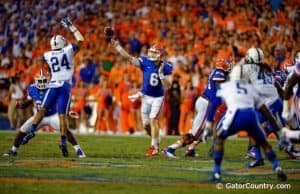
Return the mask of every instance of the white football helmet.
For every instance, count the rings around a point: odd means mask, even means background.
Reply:
[[[262,62],[263,62],[264,58],[264,56],[263,51],[259,48],[253,47],[249,49],[248,49],[246,53],[245,59],[246,63],[254,64],[258,64]]]
[[[244,69],[243,65],[235,65],[232,69],[229,75],[230,81],[244,81],[248,82],[249,81],[249,77],[247,72],[245,68]]]
[[[56,35],[52,37],[50,41],[51,49],[53,50],[57,50],[61,49],[66,46],[66,42],[65,38],[61,35]]]
[[[294,61],[294,65],[296,65],[300,63],[300,50],[298,53],[297,51]]]
[[[49,76],[48,76],[44,73],[42,69],[41,69],[39,74],[34,78],[35,80],[35,85],[39,90],[43,90],[47,88],[49,83]]]

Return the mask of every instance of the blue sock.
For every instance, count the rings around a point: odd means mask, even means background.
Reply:
[[[35,132],[37,128],[37,124],[32,124],[28,130],[28,132]]]
[[[170,147],[169,146],[167,151],[171,153],[174,153],[176,149]]]
[[[266,156],[270,162],[271,162],[274,170],[279,166],[279,162],[277,157],[274,151],[272,150],[268,152],[267,151]]]
[[[61,136],[61,143],[65,145],[66,145],[66,136]]]
[[[221,171],[221,164],[223,157],[223,152],[218,151],[214,151],[214,173],[220,173]]]
[[[255,154],[255,159],[258,160],[262,160],[262,156],[261,152],[260,147],[256,145],[257,146],[253,146],[253,151]]]

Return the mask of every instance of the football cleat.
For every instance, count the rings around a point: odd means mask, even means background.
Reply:
[[[145,155],[146,157],[157,156],[158,154],[158,148],[157,148],[154,146],[150,146],[148,151]]]
[[[284,172],[281,167],[277,167],[275,170],[276,174],[277,174],[277,178],[281,181],[286,181],[287,180],[287,176]]]
[[[197,157],[198,155],[195,150],[196,149],[190,149],[192,150],[188,149],[185,151],[185,156],[188,157]]]
[[[67,146],[66,144],[59,144],[59,148],[61,149],[62,153],[62,154],[64,157],[68,157],[68,153]]]
[[[253,147],[249,148],[246,154],[245,158],[247,159],[251,159],[255,160],[256,158],[255,153]]]
[[[264,164],[264,160],[262,159],[260,160],[254,160],[247,164],[246,163],[246,168],[253,168],[257,166],[263,166]]]
[[[162,152],[163,155],[169,158],[177,158],[175,154],[175,149],[169,147],[165,147],[163,151]]]
[[[78,149],[76,153],[79,158],[85,158],[86,156],[82,150],[80,149]]]
[[[300,153],[297,149],[296,151],[292,143],[288,141],[283,141],[281,140],[278,145],[280,151],[287,153],[287,158],[290,159],[295,159],[299,157],[300,157]]]
[[[221,182],[221,174],[219,173],[213,173],[213,174],[210,180],[212,182],[217,183]]]
[[[17,155],[17,151],[10,150],[6,153],[2,155],[4,156],[16,156]]]
[[[32,139],[35,135],[35,133],[33,132],[29,132],[23,139],[21,143],[23,145],[28,143],[30,139]]]

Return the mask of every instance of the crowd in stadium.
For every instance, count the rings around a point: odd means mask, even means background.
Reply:
[[[32,106],[24,110],[16,109],[16,101],[26,97],[26,88],[34,82],[34,77],[43,66],[40,60],[43,53],[50,48],[49,39],[55,34],[61,34],[68,40],[75,40],[58,22],[64,17],[69,17],[78,28],[85,38],[83,47],[75,58],[76,67],[74,75],[72,93],[73,97],[72,110],[81,116],[77,127],[83,124],[92,128],[97,133],[133,133],[141,131],[140,101],[132,102],[127,97],[139,91],[142,77],[139,69],[122,58],[111,47],[107,38],[103,32],[104,26],[112,26],[116,32],[116,37],[121,42],[122,46],[134,56],[147,55],[147,49],[154,44],[159,44],[165,47],[168,53],[166,59],[173,64],[172,86],[169,91],[164,105],[160,125],[169,134],[184,134],[189,130],[193,116],[195,99],[200,95],[207,83],[208,76],[214,67],[216,56],[222,52],[229,53],[234,57],[234,61],[238,63],[242,60],[248,48],[255,46],[261,48],[265,55],[265,62],[270,65],[274,70],[280,68],[282,64],[292,63],[293,58],[300,45],[299,1],[295,0],[277,1],[248,1],[244,0],[232,1],[228,0],[200,1],[194,0],[178,1],[174,0],[152,1],[129,0],[119,1],[91,0],[85,1],[65,0],[23,1],[19,0],[0,3],[0,62],[0,76],[1,80],[0,101],[1,110],[7,113],[11,128],[18,128],[23,120],[31,115]],[[9,92],[10,85],[15,85],[20,88],[18,94],[13,94]],[[177,111],[180,119],[175,119],[169,115]]]

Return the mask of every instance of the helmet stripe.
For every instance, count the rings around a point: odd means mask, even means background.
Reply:
[[[260,63],[261,60],[260,53],[258,49],[259,48],[255,48],[257,52],[258,56],[258,60]]]
[[[54,44],[56,47],[56,37],[58,36],[55,36],[54,39]]]

